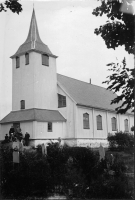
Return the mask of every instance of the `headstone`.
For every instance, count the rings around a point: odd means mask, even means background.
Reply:
[[[13,162],[15,163],[19,163],[19,152],[17,151],[13,151]]]
[[[44,144],[40,145],[42,146],[42,155],[47,155],[47,144],[42,143]]]
[[[45,147],[44,143],[40,146],[42,146],[42,155],[45,155]]]
[[[100,162],[102,158],[104,161],[105,157],[105,151],[102,145],[100,144],[99,150],[100,160]]]
[[[111,163],[113,166],[114,162],[114,157],[112,153],[111,155]]]
[[[47,146],[49,145],[45,144],[45,155],[47,155]]]

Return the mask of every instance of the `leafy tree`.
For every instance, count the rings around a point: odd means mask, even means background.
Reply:
[[[100,35],[103,39],[104,40],[107,47],[107,48],[111,48],[115,49],[119,46],[125,45],[125,50],[130,54],[131,54],[135,55],[135,35],[134,37],[135,29],[135,16],[133,12],[132,0],[114,0],[116,1],[111,0],[105,1],[107,0],[102,0],[101,2],[101,6],[98,7],[93,10],[93,15],[98,16],[106,15],[108,19],[105,24],[95,29],[95,34]],[[133,109],[134,105],[134,84],[135,70],[133,69],[128,69],[126,66],[126,62],[125,57],[122,62],[122,64],[116,63],[110,63],[106,66],[111,66],[110,71],[114,73],[107,77],[107,81],[106,81],[102,83],[106,83],[109,85],[107,89],[111,90],[115,92],[122,91],[122,94],[117,96],[116,98],[112,100],[111,104],[121,103],[121,105],[116,108],[117,113],[121,113],[122,114],[129,110],[129,109]],[[122,12],[122,7],[124,10],[124,12]]]
[[[106,88],[115,92],[118,92],[122,90],[122,92],[119,96],[118,94],[117,97],[111,101],[111,104],[116,104],[120,102],[121,102],[121,105],[116,108],[117,113],[121,113],[122,114],[126,112],[126,111],[130,109],[134,112],[134,87],[135,73],[134,69],[130,69],[126,67],[126,62],[125,57],[120,65],[120,63],[110,63],[106,65],[112,67],[108,70],[114,73],[108,76],[106,81],[102,82],[105,83],[107,83],[109,86]]]
[[[0,3],[0,12],[5,11],[6,13],[7,9],[10,9],[14,14],[16,12],[18,15],[22,10],[22,6],[18,1],[20,0],[7,0],[3,3]]]
[[[95,29],[95,34],[100,35],[102,37],[106,44],[107,48],[111,48],[115,49],[116,47],[124,45],[125,47],[125,49],[128,53],[135,54],[135,42],[134,38],[135,28],[135,15],[132,13],[131,13],[133,9],[131,0],[106,0],[102,0],[101,4],[102,5],[93,10],[93,15],[98,16],[106,15],[108,19],[105,24]],[[122,6],[124,10],[124,12],[120,12],[122,11]]]

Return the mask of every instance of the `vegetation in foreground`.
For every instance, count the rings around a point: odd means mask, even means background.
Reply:
[[[115,156],[114,159],[109,159],[111,158],[107,156],[105,160],[99,161],[99,156],[98,152],[93,152],[90,148],[78,147],[59,146],[59,143],[49,144],[47,151],[47,155],[42,155],[42,150],[40,145],[36,151],[30,152],[25,151],[22,153],[20,153],[20,163],[13,166],[12,157],[12,150],[6,146],[6,149],[2,148],[3,167],[2,170],[2,193],[5,199],[13,199],[11,198],[23,199],[27,197],[46,197],[57,193],[65,195],[71,198],[73,197],[80,198],[94,198],[117,199],[132,199],[133,193],[133,185],[129,183],[128,178],[125,174],[127,169],[124,163],[119,156]]]

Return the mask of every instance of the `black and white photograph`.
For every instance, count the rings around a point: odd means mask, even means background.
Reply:
[[[134,199],[134,101],[135,71],[135,1],[131,0],[45,0],[41,1],[35,0],[2,0],[0,4],[0,123],[0,199],[48,200],[55,199],[69,200],[114,199]]]

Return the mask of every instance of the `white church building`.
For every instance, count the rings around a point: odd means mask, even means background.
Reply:
[[[133,114],[129,112],[123,115],[116,113],[115,109],[117,105],[111,105],[111,100],[117,96],[113,92],[109,91],[102,87],[101,87],[58,74],[56,70],[56,61],[57,57],[50,50],[46,44],[44,44],[40,38],[34,10],[33,11],[28,36],[26,40],[19,48],[15,54],[11,56],[12,60],[12,111],[0,121],[1,127],[1,131],[0,140],[4,139],[6,133],[9,133],[12,124],[15,128],[18,124],[22,130],[23,136],[27,131],[30,135],[30,140],[36,144],[45,143],[50,141],[55,141],[61,138],[63,144],[65,143],[70,145],[81,146],[86,146],[97,147],[101,142],[104,147],[107,145],[107,137],[109,133],[115,133],[116,131],[131,132],[131,128],[134,124],[134,118]]]

